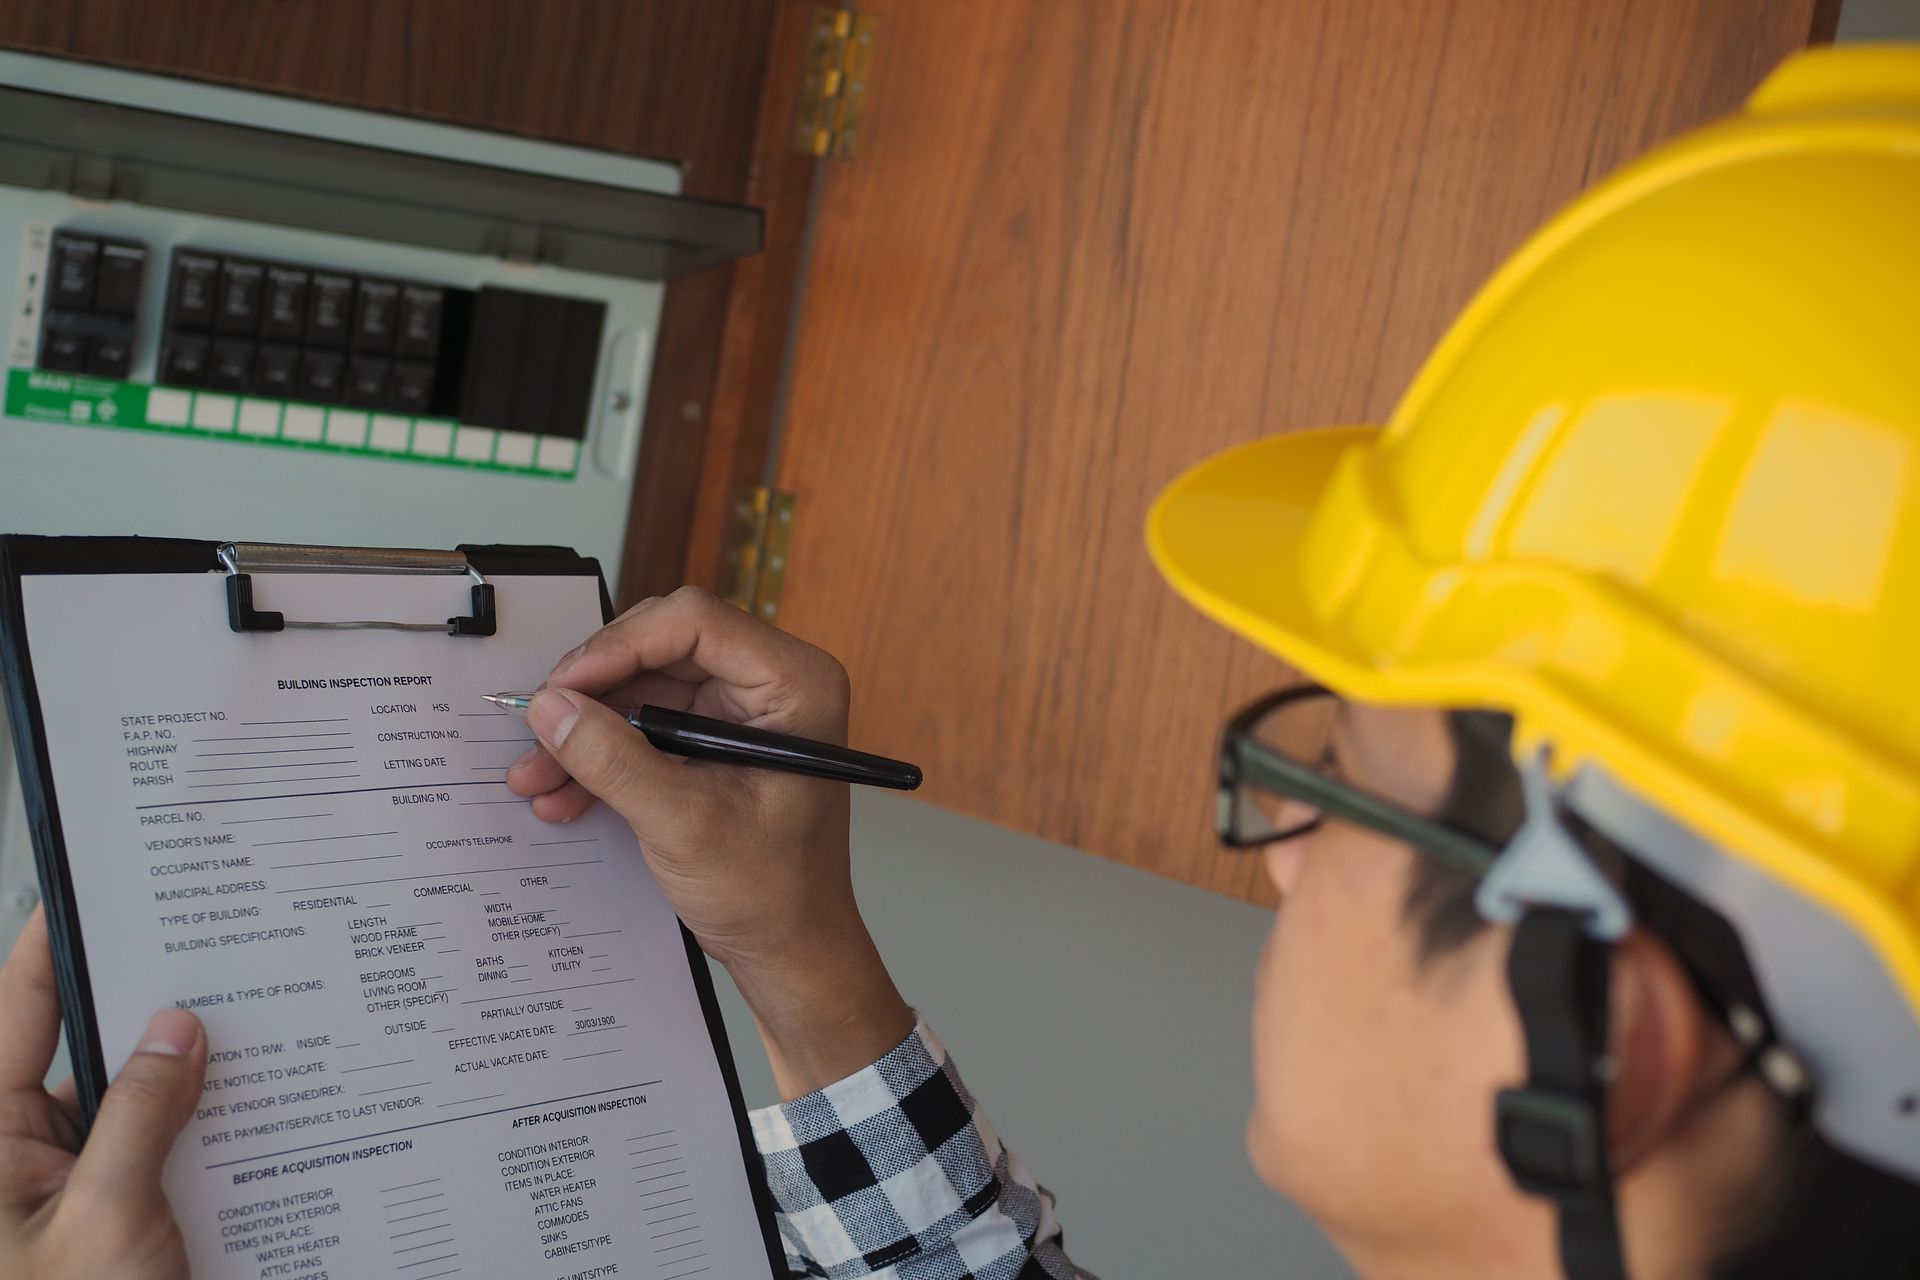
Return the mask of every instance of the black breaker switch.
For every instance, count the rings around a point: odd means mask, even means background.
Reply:
[[[142,244],[62,230],[55,233],[50,252],[38,365],[41,369],[123,378],[131,373],[138,299],[148,250]]]

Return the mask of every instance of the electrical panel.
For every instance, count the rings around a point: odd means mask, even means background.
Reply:
[[[112,533],[433,546],[466,541],[567,542],[617,573],[666,279],[758,249],[757,211],[680,198],[674,166],[264,94],[0,51],[0,480],[0,524],[15,532]]]
[[[473,542],[566,544],[599,559],[610,582],[618,577],[666,279],[756,250],[761,232],[756,211],[683,199],[674,165],[264,94],[0,50],[0,531],[437,547]],[[0,953],[34,904],[30,851],[0,723]]]

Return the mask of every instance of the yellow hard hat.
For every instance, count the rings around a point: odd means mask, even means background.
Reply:
[[[1920,610],[1920,47],[1860,47],[1804,53],[1780,67],[1739,113],[1658,150],[1586,194],[1532,239],[1481,291],[1427,361],[1388,424],[1303,431],[1234,449],[1192,468],[1164,491],[1148,517],[1150,552],[1171,585],[1203,611],[1343,693],[1377,703],[1502,708],[1515,716],[1516,755],[1548,747],[1556,777],[1596,768],[1698,840],[1662,868],[1726,914],[1739,933],[1784,1032],[1820,1075],[1819,1126],[1844,1147],[1920,1179]]]

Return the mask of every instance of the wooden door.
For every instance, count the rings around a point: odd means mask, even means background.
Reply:
[[[1142,549],[1142,518],[1155,491],[1186,464],[1236,441],[1317,424],[1381,420],[1471,290],[1537,225],[1583,186],[1665,137],[1733,107],[1781,57],[1829,31],[1838,6],[1818,0],[1597,0],[1575,4],[1512,0],[862,0],[879,25],[858,157],[823,174],[776,477],[798,502],[780,620],[843,657],[855,678],[858,743],[925,763],[931,801],[1255,902],[1270,900],[1256,864],[1215,854],[1206,823],[1212,737],[1229,707],[1285,679],[1279,665],[1198,617],[1158,582]]]

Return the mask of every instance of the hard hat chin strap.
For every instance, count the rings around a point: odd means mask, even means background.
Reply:
[[[1525,1087],[1501,1090],[1496,1099],[1496,1136],[1499,1151],[1517,1184],[1526,1192],[1552,1200],[1558,1209],[1560,1251],[1568,1280],[1626,1280],[1606,1140],[1606,1093],[1614,1068],[1607,1051],[1611,943],[1590,933],[1589,914],[1561,907],[1533,907],[1518,918],[1509,959],[1508,980],[1526,1042],[1528,1073]]]

